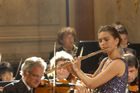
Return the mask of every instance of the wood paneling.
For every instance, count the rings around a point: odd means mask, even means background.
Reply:
[[[42,57],[46,60],[48,60],[49,52],[53,50],[53,45],[55,41],[56,43],[56,37],[57,31],[61,29],[63,27],[68,25],[66,25],[67,21],[65,18],[69,18],[69,22],[70,26],[74,27],[77,31],[79,40],[93,40],[94,38],[94,21],[93,0],[68,0],[68,5],[67,7],[66,4],[66,0],[0,0],[0,30],[0,53],[2,53],[2,60],[4,60],[12,62],[16,62],[20,60],[22,58],[24,59],[30,56],[38,56]],[[66,7],[70,9],[66,12],[66,8]],[[67,12],[69,13],[69,17],[65,17],[67,16]],[[57,47],[59,46],[58,44]]]
[[[95,38],[94,31],[95,33],[94,28],[94,11],[93,7],[94,9],[93,3],[94,5],[93,0],[70,0],[70,16],[71,14],[70,19],[71,25],[74,26],[77,31],[79,40],[94,40]]]
[[[66,26],[66,5],[65,0],[0,0],[0,26],[0,53],[2,53],[2,60],[8,61],[11,62],[16,62],[20,60],[22,58],[24,59],[31,56],[38,56],[42,57],[46,60],[48,59],[49,53],[49,52],[53,50],[53,45],[55,41],[56,43],[56,34],[59,29],[65,26]]]
[[[120,0],[120,5],[121,5],[120,9],[118,9],[118,5],[116,1],[118,0],[93,0],[94,2],[95,21],[95,28],[96,34],[97,32],[100,27],[100,26],[104,25],[108,25],[113,23],[117,21],[120,21],[126,28],[128,32],[128,37],[130,42],[136,43],[140,43],[140,38],[139,40],[140,34],[140,25],[139,27],[140,21],[140,7],[138,9],[137,13],[136,11],[135,0]],[[139,2],[138,5],[139,7],[140,5],[140,4]]]

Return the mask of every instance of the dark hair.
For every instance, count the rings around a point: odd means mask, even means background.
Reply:
[[[101,26],[101,27],[98,31],[98,33],[103,32],[109,32],[114,38],[114,39],[118,38],[119,40],[118,46],[120,46],[121,40],[122,40],[118,32],[113,26],[109,25],[104,25],[106,26]]]
[[[131,54],[124,54],[124,57],[127,62],[128,62],[128,66],[135,66],[135,68],[138,68],[139,66],[139,62],[136,56],[135,56]]]
[[[10,63],[6,62],[0,62],[0,75],[4,74],[6,72],[13,72],[13,68],[12,68]]]
[[[115,22],[111,25],[115,28],[119,26],[125,26],[119,21],[117,21]]]
[[[117,21],[112,24],[113,26],[116,25],[121,25],[123,24],[119,21]]]
[[[128,35],[128,33],[125,27],[121,26],[123,27],[116,28],[116,30],[117,30],[119,34],[124,34]]]
[[[72,34],[74,38],[75,42],[76,40],[76,32],[74,28],[70,27],[65,27],[63,28],[59,31],[57,35],[57,39],[58,43],[62,45],[61,41],[63,38],[65,34]]]

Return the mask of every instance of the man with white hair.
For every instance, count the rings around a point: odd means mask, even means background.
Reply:
[[[5,86],[3,90],[3,93],[33,93],[33,88],[39,87],[38,86],[40,83],[46,68],[46,64],[44,60],[42,58],[38,57],[30,57],[28,58],[27,58],[24,62],[21,67],[21,73],[22,79],[19,81],[11,83]]]
[[[78,79],[77,77],[72,75],[69,71],[69,70],[73,70],[72,69],[66,66],[67,67],[63,67],[56,70],[56,73],[53,73],[53,72],[48,74],[48,77],[51,78],[53,78],[51,77],[55,74],[56,76],[56,80],[59,81],[59,80],[68,81],[68,83],[70,83],[70,85],[71,87],[67,90],[63,90],[63,92],[61,93],[93,93],[88,90],[90,89],[87,89],[85,85],[80,81]],[[60,65],[60,67],[67,63],[68,62],[74,61],[73,60],[73,59],[72,55],[71,55],[65,51],[58,51],[60,52],[56,52],[56,54],[50,61],[50,68],[51,70],[54,66],[55,65],[59,67]],[[73,89],[73,86],[76,85],[76,89]],[[58,91],[60,90],[56,91],[56,92],[60,92]],[[71,84],[73,83],[73,85],[72,84],[71,86]],[[78,80],[78,82],[76,81]]]
[[[72,55],[71,55],[68,53],[64,51],[59,51],[61,52],[56,52],[56,54],[50,61],[50,69],[51,69],[55,66],[53,65],[59,66],[68,62],[68,61],[72,61],[73,59]],[[70,74],[68,70],[66,69],[68,68],[59,68],[61,69],[57,69],[56,72],[57,79],[67,79]],[[50,73],[49,72],[48,77],[52,77],[54,73]]]

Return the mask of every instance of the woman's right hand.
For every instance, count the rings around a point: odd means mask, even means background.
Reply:
[[[72,69],[76,72],[80,70],[81,70],[81,58],[79,57],[76,58],[75,57],[72,63]]]
[[[78,75],[75,73],[81,69],[81,59],[80,58],[76,58],[72,61],[72,65],[68,66],[67,68],[69,72],[76,76]]]

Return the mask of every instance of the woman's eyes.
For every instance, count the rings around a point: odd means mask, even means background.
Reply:
[[[108,41],[110,40],[106,38],[103,40]]]
[[[104,39],[97,40],[100,42],[104,41],[108,41],[110,40],[106,38]]]

